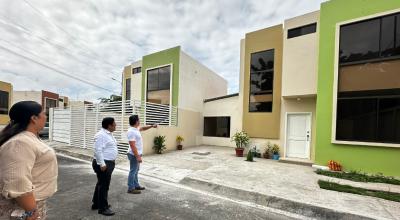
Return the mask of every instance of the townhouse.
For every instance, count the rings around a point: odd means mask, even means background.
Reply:
[[[12,84],[6,82],[0,81],[0,129],[4,128],[9,122],[10,119],[8,115],[9,111],[11,107],[12,100],[13,94],[13,88]]]

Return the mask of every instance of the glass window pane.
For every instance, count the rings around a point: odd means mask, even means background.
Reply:
[[[384,98],[379,100],[379,107],[378,140],[379,142],[390,143],[400,143],[400,96],[395,98]]]
[[[272,102],[250,102],[249,107],[249,111],[252,112],[272,112]]]
[[[157,90],[158,88],[158,69],[153,69],[155,70],[149,70],[147,73],[147,90],[150,91]]]
[[[168,89],[170,88],[170,66],[165,67],[159,68],[159,90]]]
[[[396,39],[395,52],[393,52],[397,55],[400,55],[400,14],[396,16],[396,34],[395,41]]]
[[[304,35],[317,32],[316,31],[316,23],[312,24],[296,28],[290,29],[288,31],[288,39]]]
[[[130,100],[131,94],[131,79],[126,79],[126,91],[125,89],[126,93],[125,94],[126,100]]]
[[[371,20],[348,25],[341,27],[340,32],[340,50],[339,54],[341,63],[346,62],[357,61],[375,58],[379,58],[379,50],[380,28],[380,19]]]
[[[230,117],[204,117],[204,127],[203,134],[204,136],[219,137],[225,137],[229,138],[230,136]]]
[[[394,52],[395,40],[395,16],[390,16],[382,18],[381,33],[381,56],[385,57],[389,56],[393,56],[395,51]]]
[[[5,91],[0,91],[0,114],[8,114],[9,102],[9,93]]]
[[[274,50],[267,50],[269,51],[264,51],[251,54],[251,67],[250,72],[255,72],[265,70],[273,70],[274,66]]]
[[[370,142],[376,140],[377,116],[377,99],[339,99],[337,105],[337,113],[336,136],[336,140],[353,141],[357,141]]]

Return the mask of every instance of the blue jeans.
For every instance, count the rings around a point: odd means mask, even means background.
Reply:
[[[128,190],[135,189],[136,187],[140,187],[138,179],[138,174],[140,165],[139,164],[136,157],[133,155],[129,153],[128,154],[128,158],[130,161],[130,169],[128,177]]]

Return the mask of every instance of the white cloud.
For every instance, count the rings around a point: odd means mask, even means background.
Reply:
[[[324,0],[251,0],[247,1],[237,0],[219,0],[215,1],[197,0],[190,1],[168,0],[141,1],[117,0],[65,1],[35,0],[0,0],[0,46],[6,47],[16,52],[113,91],[120,92],[120,84],[110,78],[120,79],[123,66],[149,53],[181,45],[183,50],[228,80],[230,92],[238,92],[238,87],[240,40],[244,37],[245,33],[280,23],[285,19],[319,9],[319,5]],[[12,82],[16,90],[45,90],[54,91],[74,98],[91,100],[110,95],[110,92],[96,88],[61,75],[6,51],[0,48],[0,80]],[[29,6],[26,1],[41,11],[39,12]]]

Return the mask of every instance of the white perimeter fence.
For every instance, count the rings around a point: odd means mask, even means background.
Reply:
[[[92,147],[94,142],[94,135],[98,132],[101,127],[101,122],[104,117],[113,117],[116,121],[117,125],[117,129],[113,134],[117,141],[119,153],[126,153],[129,145],[126,136],[126,132],[129,127],[129,117],[134,114],[138,115],[142,124],[148,125],[157,124],[164,126],[177,126],[178,122],[178,109],[174,106],[164,105],[139,101],[130,101],[120,102],[114,102],[94,104],[89,104],[80,106],[65,108],[55,108],[50,110],[49,129],[49,137],[51,141],[56,141],[65,143],[71,146],[83,148]]]

